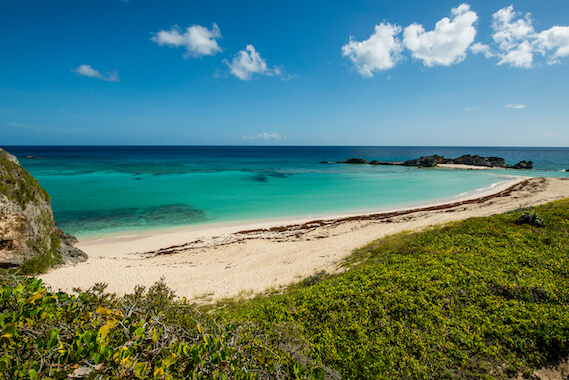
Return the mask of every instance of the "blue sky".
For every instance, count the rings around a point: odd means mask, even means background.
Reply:
[[[566,0],[486,1],[284,1],[56,0],[0,0],[0,145],[129,145],[428,145],[473,146],[569,146],[569,4]]]

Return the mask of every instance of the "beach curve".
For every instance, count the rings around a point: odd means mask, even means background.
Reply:
[[[557,178],[517,178],[481,193],[465,197],[453,202],[445,202],[388,212],[341,216],[316,220],[306,219],[284,223],[268,222],[184,230],[82,242],[76,245],[90,256],[88,262],[54,269],[39,277],[54,289],[70,292],[75,288],[87,289],[97,283],[107,283],[107,291],[122,294],[131,293],[136,285],[149,286],[161,279],[180,296],[204,302],[241,295],[249,295],[281,288],[322,270],[333,272],[338,270],[337,264],[355,249],[384,236],[408,230],[418,230],[434,225],[472,217],[485,216],[540,204],[569,196],[569,179]]]

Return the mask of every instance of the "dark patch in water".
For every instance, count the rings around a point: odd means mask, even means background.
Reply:
[[[142,208],[124,208],[109,210],[92,210],[57,212],[55,214],[55,220],[57,225],[64,230],[72,234],[79,234],[89,232],[93,232],[126,229],[149,228],[165,226],[172,226],[187,225],[202,222],[207,220],[205,211],[185,204],[174,204],[161,206]]]
[[[261,174],[258,174],[252,178],[254,180],[252,181],[261,182],[267,182],[267,177],[265,175]]]
[[[263,173],[258,173],[254,176],[252,178],[253,181],[265,183],[268,179],[268,177],[281,178],[286,178],[290,175],[284,173],[278,172],[261,172]]]
[[[205,220],[206,218],[204,210],[194,208],[194,207],[184,204],[176,204],[172,205],[161,206],[148,208],[141,212],[140,217],[154,224],[172,224],[173,221],[177,224],[189,224]]]

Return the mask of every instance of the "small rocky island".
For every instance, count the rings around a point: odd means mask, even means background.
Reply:
[[[42,271],[51,266],[62,264],[75,263],[87,260],[87,256],[84,252],[73,246],[77,241],[76,237],[64,233],[55,226],[49,195],[27,171],[19,165],[17,158],[4,150],[0,149],[0,268],[27,266],[26,272],[33,272]]]
[[[477,155],[464,155],[454,159],[444,158],[443,156],[433,155],[431,156],[423,156],[417,159],[408,160],[403,162],[384,162],[373,160],[368,162],[364,159],[360,158],[351,158],[344,161],[337,162],[335,163],[354,164],[387,165],[389,165],[423,167],[436,167],[440,165],[463,165],[477,167],[497,168],[518,169],[533,169],[533,161],[521,161],[513,165],[507,165],[504,159],[499,157],[485,157]]]

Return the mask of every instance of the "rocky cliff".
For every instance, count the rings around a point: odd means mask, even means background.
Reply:
[[[33,272],[42,271],[53,265],[79,262],[87,260],[87,254],[72,246],[77,240],[55,227],[49,195],[27,171],[20,166],[17,158],[0,148],[0,267],[9,267],[22,266],[25,272]]]

